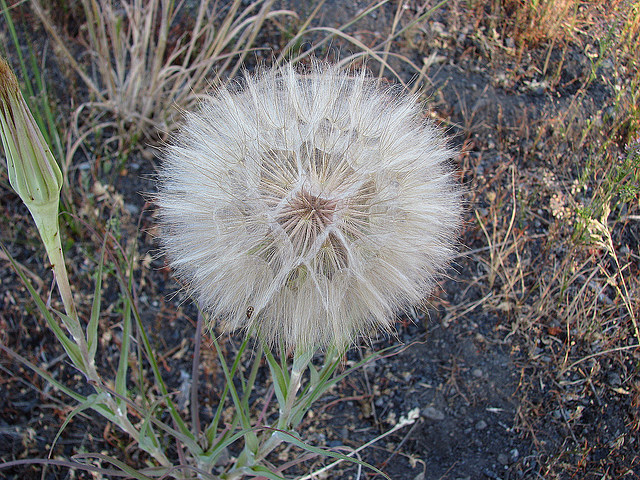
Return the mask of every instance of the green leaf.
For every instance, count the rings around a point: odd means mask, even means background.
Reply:
[[[258,438],[251,427],[250,418],[250,413],[243,408],[243,402],[241,401],[233,381],[235,372],[240,362],[241,355],[237,356],[233,366],[233,374],[229,370],[227,364],[217,341],[214,336],[214,345],[225,376],[227,386],[236,410],[236,414],[239,415],[243,428],[247,433],[245,438],[246,446],[253,455],[258,450]],[[244,340],[243,344],[248,344],[248,337]]]
[[[80,342],[83,342],[84,334],[81,326],[79,322],[76,318],[71,317],[65,313],[58,311],[54,309],[50,309],[61,319],[67,330],[72,336],[74,340],[80,340]],[[73,343],[78,347],[77,343]]]
[[[51,445],[49,452],[49,457],[51,457],[54,447],[63,431],[72,419],[78,414],[85,410],[91,409],[99,412],[102,410],[95,408],[97,405],[103,403],[108,399],[108,394],[103,392],[99,394],[92,394],[87,397],[85,401],[82,402],[69,413],[60,427]]]
[[[319,455],[338,459],[339,460],[346,461],[360,465],[370,469],[383,476],[387,479],[392,480],[387,475],[376,467],[368,463],[352,457],[332,451],[312,446],[306,443],[291,433],[280,430],[277,430],[277,434],[284,442],[289,443],[312,453]]]
[[[154,351],[145,330],[144,325],[132,297],[131,290],[127,288],[121,276],[119,278],[123,292],[126,296],[130,305],[131,311],[134,317],[136,324],[144,350],[154,375],[154,380],[162,395],[166,400],[169,413],[181,433],[190,439],[190,444],[197,445],[195,436],[186,425],[184,421],[178,412],[173,402],[169,396],[168,390],[160,372]],[[191,451],[194,455],[202,452],[199,447]]]
[[[225,386],[216,410],[216,413],[211,423],[206,430],[206,437],[210,444],[214,442],[214,439],[218,429],[219,423],[225,403],[225,400],[229,392],[229,384],[225,381]],[[248,336],[246,336],[237,353],[236,358],[232,366],[230,374],[234,377],[240,364],[240,361],[249,343]],[[240,416],[236,413],[233,423],[233,427],[234,429]],[[214,338],[213,342],[216,349],[219,349],[219,345],[216,338]]]
[[[84,402],[87,398],[79,394],[70,389],[60,382],[52,377],[48,372],[40,368],[12,350],[1,344],[0,345],[0,349],[16,360],[36,373],[48,382],[71,398],[79,402]]]
[[[105,461],[118,468],[132,477],[138,480],[153,480],[153,478],[146,475],[140,472],[121,461],[109,456],[95,453],[91,453],[87,454],[77,454],[72,457],[75,460],[92,459],[96,459],[100,460]]]
[[[230,436],[223,435],[219,441],[205,454],[199,456],[200,460],[207,464],[214,462],[223,451],[223,450],[244,437],[247,433],[251,432],[255,434],[256,428],[251,428],[247,429],[243,429],[234,434]],[[262,426],[257,428],[263,428]]]
[[[280,365],[275,359],[271,352],[268,348],[264,350],[273,380],[275,393],[280,406],[284,406],[286,403],[286,398],[288,390],[288,372],[283,372],[283,371]]]
[[[62,346],[73,364],[81,371],[86,373],[85,363],[83,361],[80,349],[77,344],[67,337],[66,333],[62,329],[38,294],[34,287],[19,267],[4,245],[0,244],[0,247],[11,263],[14,269],[29,292],[38,309]],[[73,326],[73,320],[60,312],[55,313],[68,322]]]
[[[126,384],[129,358],[129,350],[131,335],[131,305],[127,296],[124,300],[124,309],[122,325],[122,338],[119,361],[115,383],[115,389],[117,393],[123,397],[127,398],[127,386]],[[126,405],[122,400],[118,399],[118,407],[124,412],[126,412]]]
[[[247,475],[265,477],[269,479],[276,480],[286,480],[286,477],[281,476],[275,473],[267,468],[263,466],[257,465],[249,467],[245,467],[241,469],[243,473]]]
[[[106,244],[106,236],[102,246],[100,260],[97,266],[96,277],[93,299],[91,312],[89,322],[87,326],[86,333],[87,340],[89,361],[94,361],[97,350],[98,340],[98,332],[99,316],[101,308],[102,277],[103,273],[105,248]]]

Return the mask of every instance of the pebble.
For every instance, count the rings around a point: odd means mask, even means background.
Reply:
[[[519,457],[519,452],[517,448],[515,448],[510,451],[511,461],[513,463],[517,461]]]
[[[478,430],[482,430],[486,429],[488,425],[486,421],[482,420],[480,420],[480,421],[476,423],[475,428]]]
[[[476,368],[472,371],[472,375],[477,378],[481,378],[483,376],[483,372],[480,368]]]
[[[504,453],[500,453],[497,458],[498,462],[503,465],[509,465],[510,461],[509,457],[505,454]]]
[[[445,416],[443,412],[435,408],[430,406],[431,407],[427,407],[422,410],[422,415],[427,418],[433,420],[439,421],[444,420]]]
[[[136,205],[128,203],[125,203],[124,208],[133,216],[135,216],[139,214],[140,210],[140,208]]]
[[[614,387],[618,387],[621,385],[622,381],[620,375],[614,372],[610,372],[607,376],[607,379],[609,384]]]

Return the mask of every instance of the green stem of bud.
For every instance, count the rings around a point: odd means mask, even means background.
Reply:
[[[46,252],[51,263],[57,285],[61,295],[66,314],[74,320],[78,319],[76,308],[73,299],[61,244],[60,233],[58,219],[58,203],[54,204],[48,204],[40,206],[32,205],[29,209],[34,219],[44,245]]]

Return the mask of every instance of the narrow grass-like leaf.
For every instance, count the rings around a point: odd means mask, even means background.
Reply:
[[[20,363],[27,367],[65,394],[80,403],[85,402],[87,398],[75,392],[54,378],[47,372],[7,347],[1,344],[0,345],[0,349]],[[100,413],[104,415],[101,411]]]
[[[101,310],[102,288],[102,279],[104,263],[104,257],[106,242],[106,236],[102,246],[100,258],[95,275],[96,276],[94,292],[90,318],[86,329],[86,333],[89,359],[90,362],[95,362],[95,356],[97,351],[98,339],[98,335],[99,315]]]
[[[55,118],[50,106],[43,74],[37,63],[37,60],[30,41],[29,42],[29,57],[33,74],[32,75],[27,67],[27,63],[22,53],[22,44],[18,38],[14,23],[5,0],[0,0],[1,14],[4,16],[11,40],[15,48],[13,51],[17,54],[24,85],[27,95],[26,100],[34,117],[44,136],[46,141],[51,148],[55,150],[57,159],[64,158],[64,153],[57,128],[55,124]],[[35,77],[36,90],[29,79]]]
[[[94,459],[101,460],[107,462],[121,470],[121,471],[138,480],[153,480],[153,478],[146,475],[133,468],[121,461],[110,456],[96,453],[89,453],[87,454],[77,454],[72,457],[75,460]]]
[[[291,433],[281,430],[276,430],[277,434],[284,442],[289,443],[307,451],[322,456],[334,458],[342,461],[346,461],[363,466],[372,470],[378,474],[389,480],[391,480],[389,476],[376,467],[368,463],[352,457],[332,451],[312,446],[306,443]]]
[[[263,477],[273,480],[286,480],[286,477],[281,476],[275,473],[271,470],[263,466],[259,465],[254,465],[256,466],[246,467],[242,468],[242,472],[247,475]]]
[[[280,406],[284,406],[286,403],[286,397],[288,389],[288,375],[281,367],[274,357],[271,351],[268,348],[264,349],[265,355],[271,374],[273,381],[275,393]]]
[[[193,442],[197,441],[190,430],[182,419],[169,395],[168,389],[160,372],[154,350],[150,342],[140,315],[135,303],[130,289],[124,279],[121,271],[117,268],[117,274],[121,289],[127,299],[136,324],[137,329],[145,354],[153,372],[155,383],[164,398],[166,397],[167,407],[172,418],[178,427],[181,433],[187,436]]]
[[[261,363],[263,352],[263,347],[261,343],[257,351],[253,353],[255,356],[253,365],[246,383],[244,389],[243,395],[241,400],[244,411],[249,411],[249,405],[248,403],[250,395],[253,390],[258,371]]]
[[[317,400],[330,388],[345,378],[354,371],[382,356],[386,353],[398,347],[392,346],[370,355],[361,360],[348,369],[338,375],[332,376],[339,365],[341,356],[338,355],[324,366],[319,374],[317,383],[306,389],[292,410],[291,421],[291,425],[295,426],[300,422],[306,413]]]
[[[95,406],[102,403],[102,405],[109,395],[102,391],[102,393],[89,395],[84,402],[82,402],[71,411],[66,417],[63,423],[60,427],[51,444],[49,451],[49,457],[50,457],[57,442],[60,436],[66,427],[75,416],[83,411],[90,409],[93,410],[100,410]]]
[[[211,423],[207,428],[206,432],[206,436],[210,444],[213,442],[218,429],[220,419],[224,408],[225,400],[229,392],[229,386],[227,382],[225,382],[225,386],[218,405],[214,418]],[[230,373],[232,377],[234,377],[239,366],[241,358],[249,343],[249,337],[247,336],[239,348]],[[214,338],[214,346],[219,350],[218,340]]]
[[[108,477],[131,477],[126,473],[110,469],[105,469],[93,466],[93,465],[64,460],[42,459],[36,458],[38,459],[31,459],[17,460],[8,462],[0,463],[0,469],[5,469],[25,465],[53,465],[73,469],[84,470],[82,471],[93,472],[104,475],[108,475]]]
[[[123,300],[122,337],[120,351],[120,355],[115,383],[116,392],[123,397],[127,397],[127,388],[126,384],[129,359],[129,351],[131,336],[131,305],[127,296]],[[121,408],[123,413],[126,412],[126,406],[122,401],[118,400],[118,408]]]
[[[102,386],[103,389],[115,397],[126,403],[129,408],[137,412],[139,416],[149,420],[154,425],[186,446],[189,450],[195,456],[202,454],[202,450],[198,444],[192,438],[169,426],[151,414],[162,402],[168,399],[165,397],[161,397],[152,404],[150,408],[143,408],[129,399],[120,395],[114,390],[110,389],[106,386]]]
[[[48,144],[56,153],[55,157],[59,159],[64,158],[64,152],[57,127],[55,117],[50,104],[43,72],[39,67],[31,43],[29,43],[30,62],[34,77],[38,94],[37,99],[37,120],[41,130]],[[33,112],[35,106],[32,101],[31,107]]]
[[[247,431],[247,436],[245,437],[246,445],[254,454],[257,451],[258,441],[257,437],[251,427],[249,412],[243,409],[243,404],[240,399],[238,392],[234,384],[234,377],[229,370],[228,366],[217,341],[214,336],[214,346],[218,355],[219,360],[225,376],[227,386],[236,410],[236,415],[239,415],[243,429]],[[235,370],[239,364],[241,356],[237,356],[232,370]],[[244,343],[248,343],[248,338],[246,338]]]
[[[243,429],[230,436],[224,435],[219,442],[218,442],[205,454],[200,455],[199,459],[205,463],[210,464],[215,461],[224,450],[239,440],[246,437],[247,434],[251,432],[255,435],[255,431],[265,428],[263,427],[253,427],[248,429]]]
[[[157,399],[154,403],[147,411],[139,428],[140,436],[138,442],[141,448],[154,450],[159,448],[160,446],[157,436],[153,428],[154,412],[156,408],[162,401],[162,399]],[[184,437],[180,434],[178,438],[182,438]],[[185,444],[188,445],[189,441]]]
[[[78,319],[70,316],[63,312],[52,309],[52,310],[60,319],[65,326],[67,330],[72,336],[75,341],[79,343],[78,347],[82,347],[82,344],[84,344],[84,339],[85,335]]]
[[[70,339],[62,329],[38,294],[29,280],[19,267],[12,256],[4,246],[0,243],[0,247],[11,263],[15,271],[19,276],[35,302],[38,309],[62,346],[70,359],[78,369],[86,373],[85,364],[79,346]],[[63,320],[69,322],[73,329],[74,322],[67,316],[60,312],[56,312]]]

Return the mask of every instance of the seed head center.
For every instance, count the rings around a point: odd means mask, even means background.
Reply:
[[[337,200],[316,195],[302,189],[290,202],[289,207],[292,214],[297,217],[298,221],[308,222],[313,230],[317,234],[328,226],[333,223],[337,207]]]
[[[332,197],[313,193],[306,189],[300,189],[287,203],[276,218],[278,222],[289,237],[296,250],[300,253],[305,253],[314,243],[318,236],[337,221],[338,217],[339,201]]]

